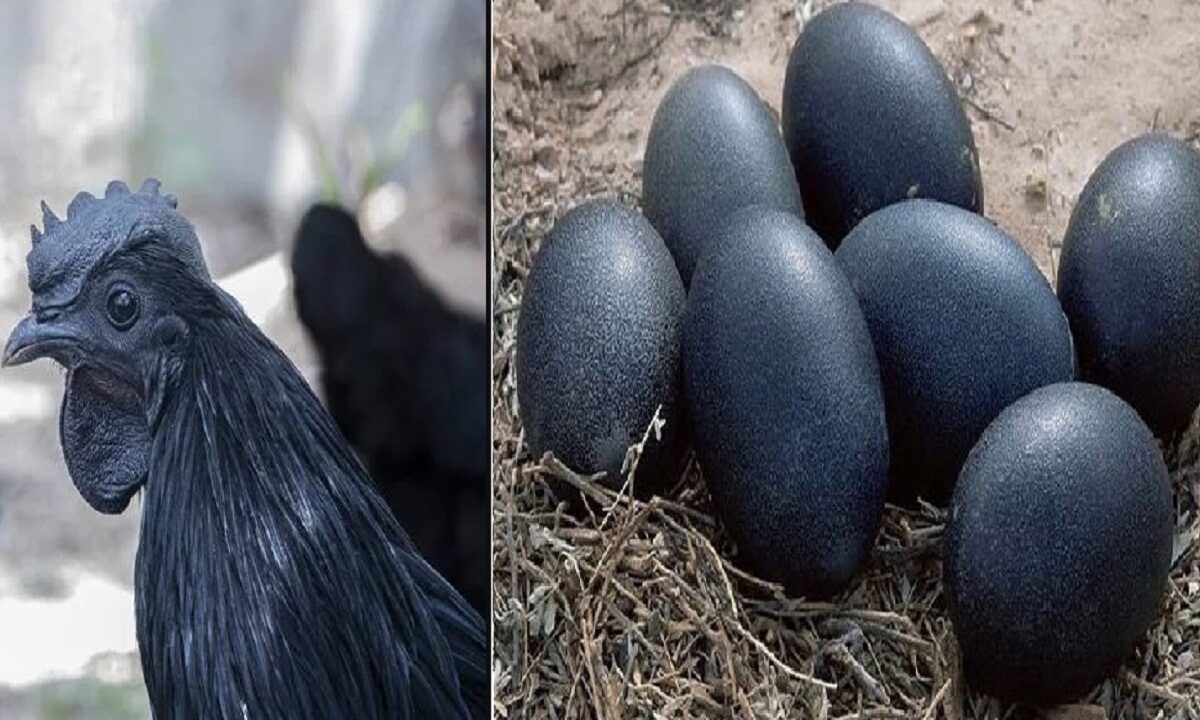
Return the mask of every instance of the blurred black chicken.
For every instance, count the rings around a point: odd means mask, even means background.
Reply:
[[[489,370],[490,354],[486,324],[449,308],[404,257],[376,255],[366,244],[354,217],[341,208],[318,204],[308,210],[298,230],[292,260],[298,314],[316,345],[322,366],[321,377],[328,408],[349,441],[358,450],[383,496],[425,558],[484,616],[490,613]]]
[[[102,200],[80,192],[61,221],[43,204],[44,230],[32,229],[33,247],[27,258],[33,309],[14,329],[4,352],[3,364],[16,365],[49,356],[68,371],[59,432],[69,473],[82,496],[99,512],[120,514],[140,487],[145,493],[135,577],[137,628],[144,678],[156,718],[482,718],[488,711],[488,662],[483,619],[418,554],[324,409],[285,355],[245,316],[239,305],[210,279],[195,233],[170,196],[159,195],[157,181],[150,180],[135,194],[120,182],[110,183]]]

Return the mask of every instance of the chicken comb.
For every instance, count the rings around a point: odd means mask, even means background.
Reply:
[[[98,198],[85,191],[78,193],[68,205],[65,219],[60,219],[44,200],[41,204],[43,229],[31,226],[32,248],[26,258],[29,274],[29,284],[37,306],[53,306],[69,302],[77,296],[88,273],[102,260],[131,245],[146,242],[162,243],[199,276],[209,280],[209,275],[196,234],[190,223],[177,210],[177,200],[173,195],[161,193],[159,180],[150,178],[135,192],[118,179],[107,184],[103,197]]]

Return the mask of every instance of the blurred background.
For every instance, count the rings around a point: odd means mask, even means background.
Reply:
[[[196,227],[211,271],[317,386],[318,360],[295,316],[288,253],[300,216],[315,199],[335,199],[356,211],[370,247],[408,257],[441,298],[462,313],[483,319],[486,308],[486,114],[487,28],[485,0],[109,0],[6,0],[0,4],[0,331],[5,335],[29,307],[24,258],[42,198],[60,214],[78,190],[99,194],[114,177],[137,187],[146,176],[158,177]],[[137,499],[121,517],[102,516],[88,508],[66,476],[56,430],[63,374],[48,362],[0,372],[0,718],[145,718],[149,715],[140,676],[131,585],[140,509]]]

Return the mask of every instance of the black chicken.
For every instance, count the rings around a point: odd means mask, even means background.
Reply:
[[[487,616],[490,607],[489,404],[489,342],[485,323],[450,309],[402,256],[377,256],[366,244],[354,217],[338,207],[317,204],[306,213],[297,234],[292,262],[298,311],[320,355],[327,407],[350,442],[361,454],[380,490],[424,557],[465,595],[475,608]]]
[[[152,179],[135,194],[120,182],[110,183],[102,200],[80,192],[61,221],[43,204],[43,231],[32,228],[33,246],[27,258],[33,309],[15,328],[2,355],[7,366],[50,356],[68,371],[59,432],[69,473],[82,496],[99,512],[120,513],[140,487],[145,492],[135,578],[138,640],[150,702],[157,718],[479,718],[489,709],[487,642],[483,620],[417,553],[332,421],[286,356],[247,319],[238,304],[211,281],[195,233]]]

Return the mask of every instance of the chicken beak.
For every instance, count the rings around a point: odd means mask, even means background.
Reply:
[[[0,362],[0,366],[8,367],[20,365],[45,357],[63,358],[64,353],[76,346],[76,338],[55,322],[39,322],[33,313],[29,313],[19,322],[10,334]]]

